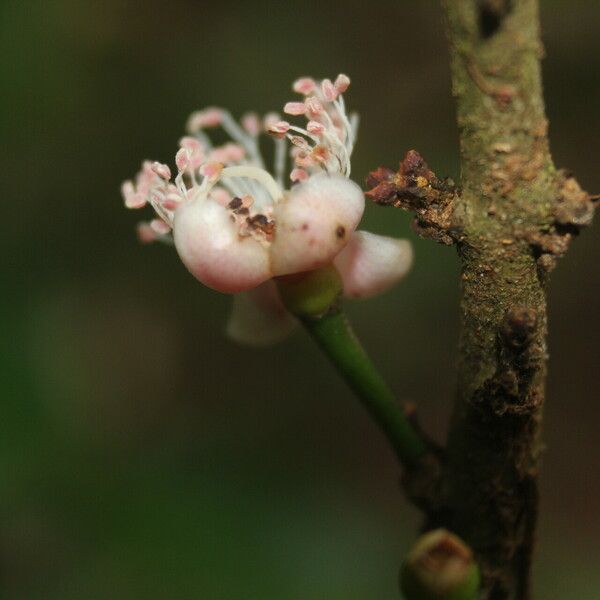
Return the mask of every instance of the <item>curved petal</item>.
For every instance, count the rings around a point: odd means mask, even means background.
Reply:
[[[181,259],[190,272],[203,284],[223,293],[237,293],[256,287],[271,277],[268,251],[257,241],[251,237],[241,237],[227,210],[217,202],[209,198],[199,197],[180,206],[175,213],[173,230],[175,246]]]
[[[409,241],[379,235],[364,231],[358,231],[353,234],[349,242],[339,255],[334,259],[334,264],[342,277],[344,288],[344,295],[353,298],[365,298],[379,294],[400,281],[410,269],[413,259],[412,247]]]
[[[364,209],[364,196],[360,187],[349,179],[340,175],[317,174],[312,176],[306,181],[295,186],[285,198],[275,205],[274,216],[276,223],[276,231],[270,252],[273,275],[286,275],[315,269],[330,263],[346,244],[361,219]]]
[[[289,335],[298,322],[286,310],[280,300],[276,286],[273,281],[268,281],[254,289],[234,295],[232,312],[226,326],[226,331],[229,337],[242,344],[254,346],[265,346],[277,343]]]

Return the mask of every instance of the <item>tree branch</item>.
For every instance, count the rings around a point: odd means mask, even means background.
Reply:
[[[594,201],[569,174],[554,167],[549,150],[540,73],[541,47],[537,0],[445,0],[450,49],[453,91],[457,104],[462,171],[460,189],[432,173],[416,151],[409,152],[397,172],[381,168],[371,174],[369,196],[377,202],[414,211],[416,231],[443,243],[456,245],[462,262],[461,337],[457,397],[440,481],[428,484],[437,496],[426,501],[427,527],[445,526],[470,543],[481,565],[483,577],[482,598],[494,600],[529,598],[529,575],[537,508],[537,474],[540,451],[539,436],[546,369],[546,284],[548,275],[575,235],[593,219]]]

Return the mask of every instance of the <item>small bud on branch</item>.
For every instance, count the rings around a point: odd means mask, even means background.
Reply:
[[[459,537],[444,529],[438,529],[429,532],[420,537],[411,551],[401,569],[400,581],[402,590],[408,600],[476,600],[480,583],[480,573],[471,550]]]

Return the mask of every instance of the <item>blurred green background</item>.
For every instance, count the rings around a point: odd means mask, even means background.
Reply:
[[[226,106],[238,115],[251,107],[265,113],[291,99],[289,83],[299,75],[330,76],[346,71],[354,82],[346,100],[361,114],[362,125],[353,165],[357,182],[379,164],[394,165],[408,148],[418,148],[438,173],[458,176],[457,139],[441,13],[437,1],[355,1],[256,2],[5,0],[0,4],[1,156],[4,210],[2,242],[0,457],[0,598],[14,599],[353,600],[397,598],[396,571],[414,536],[419,514],[401,497],[393,455],[378,432],[302,331],[280,347],[259,351],[236,347],[222,335],[231,300],[202,287],[190,277],[171,249],[137,244],[133,230],[139,215],[123,210],[118,185],[137,170],[142,157],[171,162],[187,113],[211,103]],[[597,600],[600,594],[600,516],[598,337],[600,331],[599,222],[574,245],[553,275],[550,291],[551,351],[543,475],[543,500],[535,574],[539,598]],[[357,330],[400,398],[418,402],[425,426],[443,440],[454,387],[458,312],[458,264],[453,250],[414,238],[405,213],[369,206],[364,228],[414,239],[416,266],[405,283],[383,297],[348,306]],[[585,189],[600,192],[600,6],[597,1],[542,1],[545,57],[544,75],[553,151],[558,165],[573,168]]]

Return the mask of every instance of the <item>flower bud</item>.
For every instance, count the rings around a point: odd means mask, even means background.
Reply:
[[[470,548],[457,536],[444,529],[438,529],[426,533],[419,538],[407,558],[401,569],[400,580],[401,589],[407,600],[476,600],[480,584],[480,573]]]

